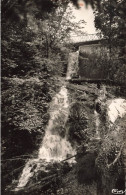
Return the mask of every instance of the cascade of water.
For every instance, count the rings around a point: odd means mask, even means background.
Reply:
[[[73,77],[77,77],[78,75],[78,65],[79,51],[75,52],[69,54],[68,63],[68,67],[66,76],[66,80],[69,80]]]
[[[42,146],[40,147],[39,154],[39,158],[46,159],[47,161],[54,160],[62,160],[66,158],[67,156],[67,154],[74,154],[75,151],[72,149],[71,144],[67,141],[67,137],[62,138],[59,133],[61,128],[60,125],[64,125],[66,122],[68,117],[69,111],[69,105],[68,100],[67,91],[66,87],[63,86],[58,94],[55,96],[54,101],[52,106],[52,110],[50,113],[50,118],[49,122],[44,139],[43,140]],[[57,108],[57,104],[59,108],[58,110]],[[60,128],[57,128],[58,127]]]
[[[94,112],[95,117],[96,131],[96,137],[100,138],[99,131],[99,127],[100,123],[99,114],[101,111],[101,104],[103,104],[103,102],[104,102],[106,98],[106,92],[107,94],[106,89],[106,87],[103,85],[99,91],[98,96],[98,98],[96,100],[95,105],[96,103],[96,108]]]
[[[28,182],[31,177],[33,177],[34,173],[38,171],[39,170],[45,170],[45,166],[46,166],[48,162],[61,161],[68,157],[68,155],[74,156],[76,153],[75,149],[73,149],[70,143],[67,138],[68,132],[66,131],[62,137],[61,135],[61,131],[65,126],[65,124],[68,118],[69,112],[69,105],[68,92],[66,86],[62,86],[59,93],[54,97],[51,103],[50,108],[50,118],[47,127],[45,131],[45,135],[44,137],[38,153],[38,158],[36,159],[29,159],[25,166],[19,179],[17,187],[16,186],[15,191],[17,191],[24,187]],[[72,60],[68,63],[67,78],[71,78],[72,67],[72,63],[74,65],[75,61],[74,60],[76,56],[77,52],[73,53],[70,60]],[[69,161],[70,162],[74,161],[74,159]],[[42,163],[44,164],[42,168]],[[41,164],[41,160],[43,160],[42,162]]]
[[[99,137],[99,129],[100,121],[98,112],[95,110],[94,112],[95,118],[96,132],[96,137]]]

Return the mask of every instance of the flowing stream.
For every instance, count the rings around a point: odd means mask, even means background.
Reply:
[[[64,86],[61,87],[60,92],[56,94],[51,103],[49,112],[50,114],[50,118],[47,126],[45,131],[45,135],[42,142],[38,152],[38,157],[35,159],[29,159],[24,168],[19,179],[17,187],[16,186],[15,191],[17,191],[25,187],[28,182],[34,175],[38,170],[46,171],[46,164],[47,166],[49,162],[56,162],[61,161],[65,159],[70,156],[74,156],[76,154],[76,150],[72,147],[70,142],[68,140],[68,133],[66,127],[65,129],[65,125],[69,115],[69,106],[68,91],[66,87],[66,84],[64,82]],[[77,62],[78,52],[70,53],[70,57],[68,61],[68,69],[66,79],[70,79],[73,72],[72,64],[74,64],[73,66],[75,67],[75,57]],[[71,163],[75,161],[74,159],[71,159],[67,162]],[[63,133],[65,135],[62,135],[62,131]]]

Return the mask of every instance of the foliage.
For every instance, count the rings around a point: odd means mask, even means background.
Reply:
[[[76,102],[71,108],[70,112],[72,113],[70,114],[68,123],[69,129],[69,138],[72,143],[73,140],[80,144],[83,138],[83,143],[87,138],[87,117],[86,117],[84,112],[83,111],[82,109],[81,111],[82,106],[80,109],[80,104],[79,106]],[[75,109],[76,107],[76,111]]]
[[[36,12],[36,17],[39,17],[41,12],[46,15],[47,12],[51,12],[52,10],[58,8],[56,7],[62,4],[69,4],[67,3],[72,2],[77,8],[78,6],[78,1],[76,0],[70,0],[72,1],[66,0],[28,0],[30,1],[22,0],[18,1],[18,0],[13,1],[11,0],[2,0],[2,18],[6,18],[7,20],[14,19],[20,20],[25,19],[26,19],[27,12],[30,10],[34,10],[35,14]],[[92,5],[92,7],[96,7],[94,6],[100,7],[100,1],[98,0],[84,0],[85,3],[88,4]]]
[[[101,183],[100,185],[104,186],[108,186],[105,188],[103,187],[101,192],[99,193],[106,194],[111,194],[110,189],[116,188],[118,185],[119,189],[123,189],[125,190],[124,181],[123,157],[124,139],[124,133],[125,125],[123,120],[125,120],[125,118],[123,119],[119,119],[113,126],[109,127],[109,129],[104,137],[98,156],[96,160],[96,164],[98,171],[99,177],[101,174]],[[119,184],[120,181],[122,181],[122,184]]]
[[[105,46],[103,42],[97,51],[97,48],[92,48],[91,52],[92,52],[91,54],[87,54],[86,52],[81,51],[79,57],[79,74],[82,78],[99,79],[107,79],[119,84],[120,85],[124,84],[126,80],[126,70],[125,65],[122,60],[121,61],[118,57],[117,50],[113,49],[113,53],[110,59],[109,50],[106,45]],[[93,69],[93,71],[89,71],[92,69]]]
[[[56,3],[54,1],[48,0],[19,0],[2,0],[2,20],[5,21],[5,20],[9,21],[13,21],[14,18],[16,22],[17,21],[23,21],[27,22],[27,14],[30,12],[34,13],[36,17],[40,17],[41,15],[41,13],[42,11],[45,16],[47,12],[50,12],[57,7]]]
[[[71,22],[73,17],[71,9],[65,4],[61,5],[56,9],[55,9],[49,13],[47,11],[46,16],[41,15],[38,17],[36,17],[36,9],[35,5],[31,4],[33,9],[27,9],[26,20],[23,19],[19,21],[8,21],[8,23],[4,21],[5,17],[3,14],[2,29],[3,27],[2,36],[2,72],[3,76],[10,76],[14,75],[21,76],[31,75],[35,74],[39,74],[39,71],[45,70],[45,74],[47,71],[47,75],[50,72],[53,76],[56,71],[56,74],[60,75],[64,73],[64,70],[66,65],[67,59],[65,56],[68,56],[68,51],[72,47],[66,48],[65,44],[70,38],[71,31],[75,33],[82,33],[81,29],[82,29],[81,25],[85,21],[80,21],[79,23],[75,23]],[[64,46],[66,50],[62,51],[62,49]],[[41,12],[38,9],[37,12]],[[44,59],[48,58],[49,60]],[[8,30],[5,29],[8,28]]]
[[[100,1],[98,0],[82,0],[84,1],[86,5],[91,5],[93,9],[94,8],[96,7],[100,9]],[[79,7],[78,2],[78,0],[71,0],[76,7]]]
[[[118,46],[119,43],[121,47],[123,43],[124,46],[124,35],[122,34],[125,28],[124,26],[125,18],[125,1],[110,0],[104,1],[105,0],[101,1],[101,9],[100,11],[96,9],[94,13],[95,13],[95,24],[96,28],[102,32],[105,38],[109,41],[108,43],[111,47],[114,46]]]
[[[97,53],[95,49],[92,49],[92,54],[88,54],[84,52],[81,52],[79,58],[79,69],[80,75],[82,78],[95,79],[106,79],[110,73],[110,65],[108,57],[106,51],[104,51],[102,47],[100,48],[99,49]],[[89,71],[91,70],[93,69],[93,71]]]
[[[125,7],[125,2],[124,0],[120,1],[114,0],[108,0],[106,1],[102,0],[100,3],[101,10],[100,8],[100,10],[96,8],[94,12],[95,14],[95,23],[96,29],[100,31],[103,35],[103,37],[105,40],[103,41],[103,45],[109,49],[109,65],[110,63],[109,71],[111,71],[112,77],[109,77],[118,82],[125,83],[126,77],[123,75],[126,73],[125,64],[125,17],[126,8]]]
[[[63,4],[51,13],[48,13],[46,18],[42,20],[36,21],[35,22],[38,26],[38,30],[36,30],[37,36],[36,42],[41,42],[42,46],[42,49],[43,47],[47,58],[52,57],[51,55],[55,53],[57,54],[57,49],[61,48],[62,47],[71,40],[70,39],[71,32],[79,35],[83,33],[81,30],[82,30],[84,22],[83,20],[78,22],[72,22],[72,20],[74,17],[71,10],[70,6],[66,5]],[[36,28],[36,26],[33,26],[33,28]],[[32,24],[28,24],[31,26],[32,26]]]
[[[8,77],[2,79],[2,138],[2,191],[9,184],[17,177],[18,177],[22,169],[22,166],[24,166],[27,158],[32,157],[37,154],[32,152],[37,150],[41,142],[45,132],[45,128],[47,124],[49,117],[48,112],[48,108],[52,93],[49,89],[49,84],[46,79],[42,79],[43,75],[41,75],[41,81],[38,77],[23,78],[23,79],[15,77],[16,78],[6,78]]]

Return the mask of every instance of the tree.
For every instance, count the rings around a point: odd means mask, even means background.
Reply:
[[[92,7],[93,8],[98,7],[96,8],[100,8],[100,0],[83,0],[86,5],[91,5]],[[78,5],[78,0],[71,0],[71,1],[76,7],[80,7]]]
[[[125,82],[125,78],[126,79],[123,73],[126,69],[125,68],[125,61],[126,63],[125,56],[125,18],[126,20],[125,14],[126,10],[125,6],[125,2],[124,0],[120,1],[116,0],[102,0],[100,4],[100,10],[96,8],[95,9],[94,14],[95,12],[95,25],[98,31],[99,29],[103,35],[104,39],[106,40],[104,44],[109,48],[109,57],[110,55],[109,69],[111,73],[111,75],[115,75],[113,79],[120,80],[121,82]]]
[[[46,50],[46,57],[48,58],[51,51],[54,53],[54,49],[61,47],[67,43],[70,42],[71,33],[77,34],[78,36],[84,33],[82,30],[84,27],[84,20],[82,20],[78,22],[72,22],[73,17],[74,19],[71,8],[66,4],[65,6],[64,4],[59,7],[53,12],[48,14],[48,18],[47,18],[44,20],[39,20],[38,23],[38,37],[41,41]]]
[[[57,8],[52,8],[51,12],[44,12],[44,14],[41,14],[41,9],[37,7],[37,4],[32,1],[30,6],[27,2],[23,12],[22,8],[22,3],[18,3],[13,5],[17,12],[17,16],[20,16],[19,21],[12,20],[11,16],[5,23],[6,15],[3,14],[2,27],[3,28],[2,35],[2,62],[3,66],[2,67],[3,73],[11,75],[15,74],[15,72],[23,75],[29,71],[34,67],[35,68],[36,59],[41,58],[49,58],[49,55],[51,55],[51,59],[53,59],[55,63],[52,64],[52,66],[62,61],[60,55],[60,49],[70,38],[71,30],[78,34],[82,34],[81,28],[81,24],[83,25],[84,21],[80,21],[79,23],[70,22],[73,17],[72,12],[68,7],[68,3],[59,3]],[[6,30],[7,26],[9,27],[7,33]],[[38,60],[42,62],[42,59]],[[58,60],[56,63],[56,59]]]
[[[27,14],[30,10],[34,10],[36,14],[36,17],[40,17],[39,16],[42,11],[44,13],[53,11],[52,10],[52,9],[57,7],[56,2],[57,1],[45,0],[13,0],[2,0],[1,4],[2,6],[2,20],[6,19],[6,21],[12,20],[14,19],[19,21],[24,20],[26,20]],[[39,9],[39,13],[38,11]]]
[[[117,46],[117,45],[120,41],[120,35],[124,27],[125,13],[125,8],[123,8],[124,6],[124,1],[110,0],[105,0],[107,1],[102,0],[100,5],[101,7],[100,12],[96,7],[94,14],[95,12],[95,24],[96,28],[102,32],[104,36],[104,38],[108,40],[109,41],[110,49],[110,51],[112,46]]]

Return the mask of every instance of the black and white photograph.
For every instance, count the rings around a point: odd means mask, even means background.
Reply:
[[[1,195],[111,195],[126,194],[126,0],[1,0]]]

